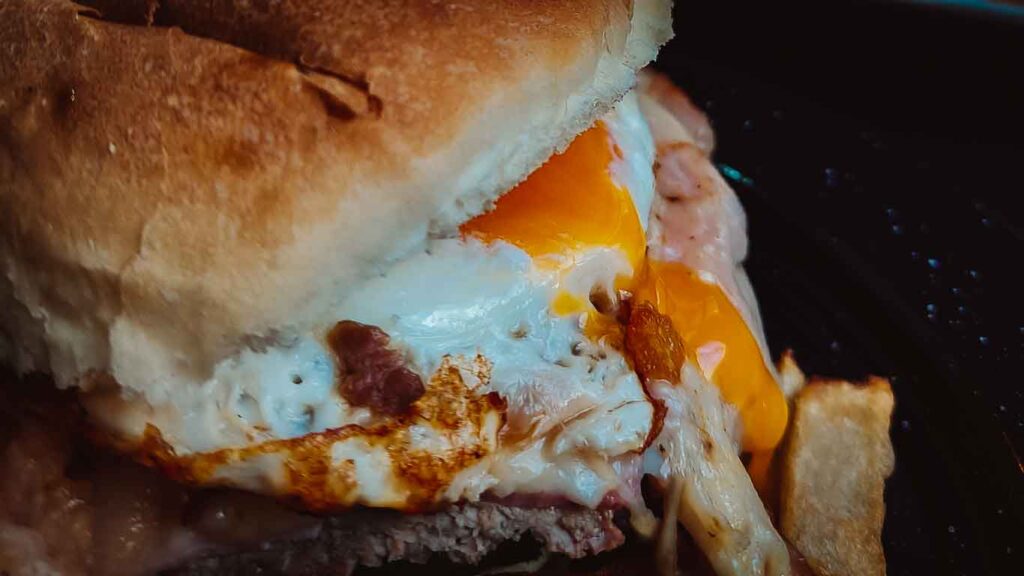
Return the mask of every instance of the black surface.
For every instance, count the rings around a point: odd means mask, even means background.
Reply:
[[[892,431],[898,466],[887,488],[887,517],[884,536],[890,574],[1012,574],[1024,571],[1024,467],[1024,302],[1022,217],[1015,207],[1024,188],[1024,26],[1017,20],[900,3],[822,3],[812,8],[780,8],[777,3],[683,3],[677,8],[677,39],[664,50],[658,63],[708,111],[718,136],[716,162],[737,190],[748,211],[752,250],[747,267],[759,296],[774,353],[791,347],[809,372],[853,378],[870,373],[892,376],[897,399]]]

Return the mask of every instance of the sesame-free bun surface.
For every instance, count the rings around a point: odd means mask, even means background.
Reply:
[[[152,384],[169,373],[200,376],[241,347],[310,330],[335,320],[330,311],[360,282],[424,247],[430,234],[448,234],[518,182],[590,124],[634,83],[635,74],[670,36],[670,2],[657,0],[544,0],[353,1],[295,0],[268,3],[241,1],[6,0],[0,3],[0,339],[0,354],[19,369],[52,372],[60,385],[90,384],[92,374],[109,374],[123,385],[158,394]]]

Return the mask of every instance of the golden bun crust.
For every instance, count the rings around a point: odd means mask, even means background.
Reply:
[[[0,4],[0,321],[0,351],[18,370],[52,372],[61,385],[90,384],[86,375],[108,373],[123,385],[147,392],[165,374],[200,376],[243,346],[317,328],[354,285],[423,247],[429,235],[451,233],[459,223],[481,211],[592,122],[634,83],[635,74],[670,36],[670,2],[659,0],[559,0],[356,1],[288,0],[266,4],[241,1],[8,0]]]

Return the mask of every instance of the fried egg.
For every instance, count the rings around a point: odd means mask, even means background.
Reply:
[[[173,397],[153,397],[128,389],[105,387],[84,394],[85,405],[117,444],[181,480],[200,485],[220,485],[297,498],[310,508],[323,510],[358,505],[414,510],[445,501],[528,494],[553,495],[594,508],[611,494],[640,499],[635,480],[625,478],[627,469],[636,471],[655,419],[655,409],[623,351],[621,327],[613,316],[621,294],[652,302],[674,322],[695,362],[738,408],[753,448],[774,446],[777,407],[763,408],[775,380],[762,364],[763,350],[756,331],[710,271],[686,266],[695,261],[650,258],[667,253],[659,243],[651,246],[653,213],[665,224],[655,191],[655,141],[633,93],[496,203],[490,211],[463,224],[457,236],[433,239],[427,247],[352,290],[318,331],[290,338],[272,337],[255,342],[217,365],[210,379],[172,383]],[[375,326],[389,336],[389,346],[425,384],[425,393],[401,416],[381,414],[348,402],[338,388],[338,360],[326,342],[328,332],[340,320]]]
[[[646,220],[653,198],[653,140],[632,93],[587,131],[499,201],[489,212],[465,224],[457,237],[434,239],[426,250],[402,261],[352,291],[319,333],[253,344],[218,365],[207,381],[175,383],[173,397],[151,398],[127,389],[86,394],[86,404],[107,430],[132,441],[145,457],[187,482],[230,486],[297,497],[313,508],[359,504],[409,509],[441,499],[479,498],[482,494],[551,493],[594,507],[621,482],[611,461],[641,450],[652,424],[653,408],[638,379],[611,336],[595,330],[601,313],[592,302],[596,294],[612,300],[643,266]],[[380,327],[408,365],[427,385],[409,416],[393,418],[351,404],[338,392],[336,361],[324,340],[328,329],[342,319]]]

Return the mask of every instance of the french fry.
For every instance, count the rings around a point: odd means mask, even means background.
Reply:
[[[894,401],[889,381],[872,377],[863,386],[841,381],[819,381],[810,383],[796,395],[791,435],[782,466],[781,495],[781,526],[783,534],[801,553],[818,576],[868,576],[885,575],[886,568],[881,536],[885,510],[883,496],[885,480],[893,471],[894,455],[889,435],[890,420]]]

